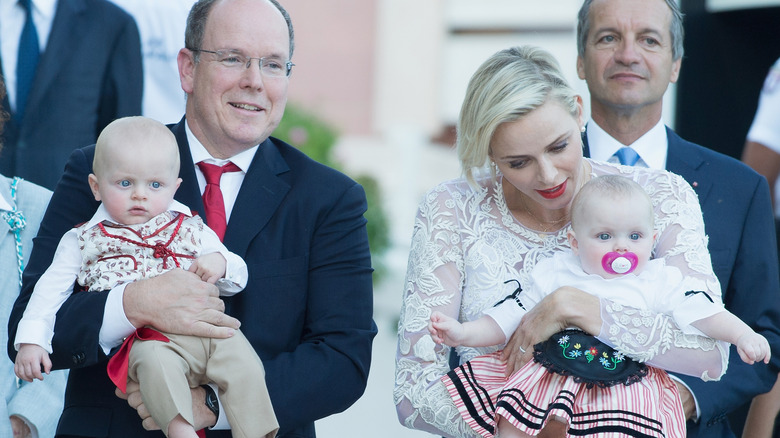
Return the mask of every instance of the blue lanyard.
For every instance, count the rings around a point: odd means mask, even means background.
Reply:
[[[16,192],[18,184],[21,179],[16,176],[11,183],[11,196],[13,205],[13,209],[10,211],[3,211],[0,215],[5,222],[9,225],[10,229],[14,234],[17,252],[18,269],[19,277],[19,285],[22,286],[22,274],[24,267],[23,252],[21,236],[21,231],[26,227],[26,220],[22,212],[18,211],[16,205]]]

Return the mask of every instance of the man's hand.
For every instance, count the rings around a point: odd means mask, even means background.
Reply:
[[[123,302],[125,313],[129,321],[136,327],[151,326],[163,332],[201,337],[218,338],[230,338],[241,324],[238,320],[225,314],[224,302],[220,298],[216,286],[202,281],[196,274],[180,269],[174,269],[153,278],[139,281],[129,284],[124,291]]]
[[[686,421],[688,420],[692,420],[696,418],[696,408],[695,401],[691,393],[686,386],[682,384],[678,381],[673,379],[674,383],[677,385],[680,395],[684,411]]]
[[[577,327],[590,334],[599,334],[601,324],[599,299],[594,296],[580,290],[569,287],[562,287],[547,296],[524,315],[518,327],[510,338],[502,354],[502,359],[507,361],[506,372],[508,376],[518,370],[533,357],[533,345],[546,340],[557,332],[569,327]]]
[[[129,379],[126,387],[127,393],[122,393],[120,389],[115,389],[115,394],[120,398],[126,400],[131,407],[136,410],[142,421],[143,428],[148,431],[161,429],[160,427],[151,416],[144,404],[140,392],[140,387],[138,383]],[[191,397],[193,405],[194,429],[199,430],[208,427],[216,425],[217,419],[211,410],[206,407],[205,401],[206,393],[202,387],[191,388]]]
[[[9,416],[13,432],[13,438],[28,438],[32,436],[32,432],[26,422],[19,417],[14,415]]]

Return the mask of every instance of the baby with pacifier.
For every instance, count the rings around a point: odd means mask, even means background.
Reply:
[[[511,294],[486,311],[482,318],[462,323],[435,311],[431,316],[429,331],[434,341],[451,346],[480,347],[505,344],[519,324],[523,315],[547,295],[564,286],[577,288],[620,305],[650,309],[670,316],[684,332],[734,344],[743,362],[768,362],[771,354],[767,340],[724,308],[720,297],[710,297],[699,280],[684,278],[678,268],[666,264],[664,259],[651,259],[656,236],[653,204],[643,188],[631,179],[616,175],[594,177],[584,185],[573,201],[571,229],[568,234],[572,250],[558,253],[537,263],[527,280]],[[636,361],[598,339],[609,340],[609,333],[600,333],[599,339],[574,327],[553,335],[547,341],[520,349],[533,348],[533,359],[507,379],[504,375],[505,364],[500,358],[500,351],[471,359],[442,378],[459,411],[472,428],[483,436],[520,437],[536,436],[551,420],[561,422],[570,433],[577,436],[602,434],[594,425],[605,424],[618,436],[631,435],[685,437],[685,418],[677,387],[664,370]],[[717,348],[728,347],[712,341]],[[700,378],[710,381],[706,373]]]

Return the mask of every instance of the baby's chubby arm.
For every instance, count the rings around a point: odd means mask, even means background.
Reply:
[[[706,318],[701,319],[690,324],[700,330],[709,337],[728,342],[736,346],[741,359],[746,363],[751,364],[758,362],[768,363],[771,356],[771,351],[768,342],[765,337],[757,333],[750,327],[729,311],[724,310]]]
[[[484,316],[476,320],[463,323],[458,322],[457,320],[438,311],[434,311],[431,315],[429,326],[429,331],[434,342],[452,347],[463,345],[471,347],[477,347],[490,346],[505,343],[506,339],[503,331],[496,321],[491,316]]]

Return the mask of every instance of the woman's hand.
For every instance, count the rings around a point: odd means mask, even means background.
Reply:
[[[600,305],[598,298],[578,289],[570,287],[561,287],[547,296],[530,310],[523,318],[502,353],[502,359],[507,361],[506,371],[508,376],[518,370],[533,357],[533,345],[546,340],[551,336],[565,328],[576,327],[590,334],[597,335],[601,328]]]

